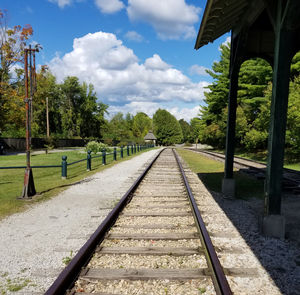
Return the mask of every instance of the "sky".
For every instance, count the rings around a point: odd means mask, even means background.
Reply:
[[[199,114],[199,105],[203,105],[204,92],[212,80],[204,70],[211,67],[214,61],[218,61],[220,56],[219,46],[229,39],[228,33],[211,43],[196,51],[194,47],[198,31],[206,4],[206,0],[0,0],[0,8],[8,11],[8,26],[31,24],[34,32],[31,42],[41,44],[43,49],[37,56],[37,65],[47,65],[56,77],[58,82],[62,82],[67,76],[77,76],[81,82],[93,83],[99,101],[109,105],[109,118],[118,112],[125,113],[129,112],[134,115],[138,112],[144,112],[151,117],[158,108],[166,109],[178,119],[184,119],[188,121]]]

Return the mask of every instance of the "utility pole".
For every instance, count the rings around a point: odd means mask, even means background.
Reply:
[[[25,86],[25,97],[26,123],[26,166],[25,170],[23,191],[20,199],[26,199],[30,198],[36,194],[35,186],[34,183],[32,170],[30,166],[30,159],[31,137],[31,131],[32,109],[32,100],[35,90],[36,83],[35,78],[35,51],[38,51],[39,48],[33,49],[29,45],[29,49],[25,49],[24,56],[24,64]],[[28,75],[30,80],[29,82],[30,90],[30,96],[29,98],[28,79]],[[28,67],[28,57],[29,59],[29,70]],[[31,61],[33,56],[33,62]]]
[[[49,116],[48,101],[48,97],[46,97],[46,118],[47,134],[47,138],[48,140],[50,136],[49,127]]]

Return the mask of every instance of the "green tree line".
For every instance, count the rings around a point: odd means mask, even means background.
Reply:
[[[239,79],[237,99],[236,142],[237,146],[249,150],[253,151],[267,148],[268,133],[270,116],[270,107],[272,88],[272,68],[265,60],[257,58],[243,62],[239,74]],[[206,72],[213,78],[213,83],[208,86],[208,91],[205,92],[205,106],[200,106],[199,119],[200,128],[199,133],[199,139],[201,143],[208,144],[216,148],[224,148],[225,146],[229,84],[229,65],[230,49],[229,44],[223,44],[220,48],[221,53],[220,60],[212,64],[212,69]],[[300,140],[300,72],[300,52],[293,57],[291,68],[290,90],[288,112],[286,140],[286,147],[299,154]]]
[[[174,116],[167,111],[160,109],[154,114],[153,119],[143,112],[139,112],[134,116],[129,113],[125,115],[121,113],[115,114],[110,120],[106,118],[108,114],[108,105],[99,100],[92,84],[82,83],[74,76],[66,77],[62,83],[57,83],[56,78],[46,66],[42,66],[36,75],[36,90],[32,99],[31,136],[45,138],[49,132],[51,140],[57,138],[82,138],[102,141],[109,145],[122,144],[127,144],[131,142],[143,142],[143,138],[149,131],[153,130],[159,144],[168,145],[190,141],[197,136],[196,132],[192,131],[193,127],[182,119],[178,122]],[[25,105],[24,100],[25,96],[24,77],[24,49],[28,47],[33,30],[30,25],[8,28],[7,23],[8,16],[7,11],[0,9],[0,137],[25,137]],[[49,119],[47,124],[47,114]]]

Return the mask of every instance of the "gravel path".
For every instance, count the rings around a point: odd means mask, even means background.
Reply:
[[[85,242],[88,234],[93,233],[98,226],[114,206],[115,202],[126,192],[143,169],[145,165],[158,151],[151,150],[96,174],[71,187],[54,198],[37,205],[22,213],[13,215],[0,222],[0,294],[35,294],[42,293],[48,288],[64,266],[63,260],[75,254]]]

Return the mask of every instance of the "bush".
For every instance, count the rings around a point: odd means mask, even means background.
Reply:
[[[243,138],[242,142],[245,146],[246,150],[262,149],[266,148],[267,144],[268,137],[268,133],[264,131],[259,131],[255,129],[250,129],[245,135],[244,140]]]
[[[99,142],[94,141],[90,141],[86,146],[86,151],[90,151],[89,150],[95,154],[99,152],[103,152],[105,150],[106,152],[110,152],[111,150],[106,144]]]
[[[89,150],[95,154],[99,151],[98,142],[94,141],[90,141],[86,146],[86,151],[90,151]]]

